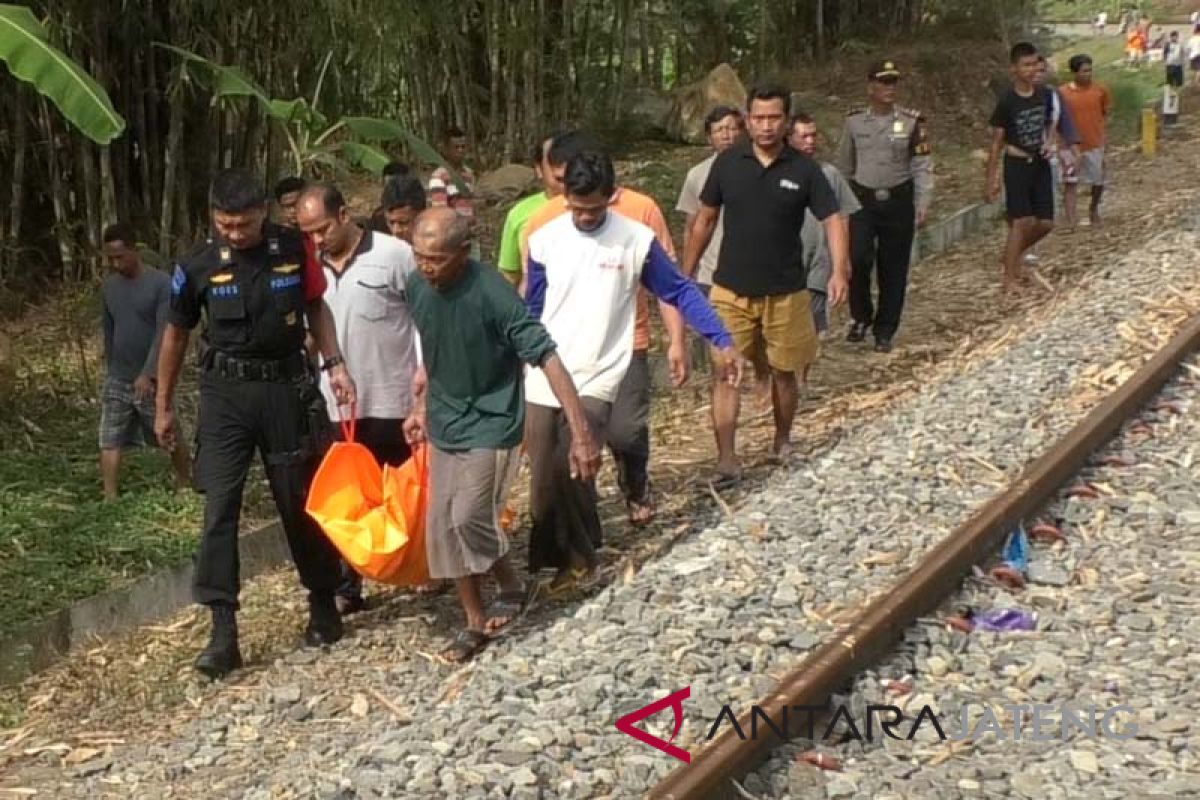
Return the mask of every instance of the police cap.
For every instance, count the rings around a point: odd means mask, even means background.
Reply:
[[[895,81],[901,79],[901,73],[894,61],[888,60],[882,60],[872,64],[868,72],[868,79],[875,81]]]

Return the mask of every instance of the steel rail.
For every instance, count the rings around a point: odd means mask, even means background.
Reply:
[[[965,573],[999,546],[1004,535],[1019,521],[1040,509],[1139,408],[1155,395],[1177,370],[1180,363],[1200,346],[1200,314],[1187,321],[1176,335],[1134,374],[1021,473],[1008,489],[988,502],[926,554],[916,567],[864,609],[858,620],[837,633],[787,675],[757,704],[771,719],[778,719],[783,707],[822,705],[851,678],[882,655],[917,618],[933,609],[958,588]],[[648,796],[662,800],[706,800],[732,792],[730,779],[739,778],[759,763],[774,742],[768,737],[739,739],[732,725],[693,757],[691,763],[677,768],[652,789]],[[738,720],[743,730],[750,727],[749,711]]]

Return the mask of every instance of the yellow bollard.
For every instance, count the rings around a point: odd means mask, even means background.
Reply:
[[[1145,156],[1155,156],[1157,148],[1157,117],[1154,109],[1150,108],[1145,108],[1142,113],[1142,151]]]

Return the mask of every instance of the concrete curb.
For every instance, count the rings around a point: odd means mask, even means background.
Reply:
[[[161,620],[190,604],[193,564],[189,561],[141,578],[129,585],[81,600],[49,617],[29,624],[11,634],[0,634],[0,685],[12,684],[35,672],[46,668],[74,649],[97,637],[125,631]],[[921,230],[914,243],[913,262],[944,251],[974,232],[995,222],[1001,213],[999,204],[975,204]],[[244,534],[240,539],[241,574],[244,581],[291,560],[283,530],[277,522]],[[670,382],[663,363],[653,371],[660,386]]]
[[[964,208],[944,219],[929,225],[919,232],[914,242],[912,260],[913,265],[922,259],[945,251],[963,239],[981,229],[993,224],[1001,218],[1002,206],[997,203],[979,203]]]
[[[79,601],[46,618],[30,623],[14,632],[0,636],[0,686],[16,683],[28,675],[52,665],[58,659],[96,637],[124,631],[161,620],[190,604],[194,565],[189,561],[141,578],[132,583]],[[290,554],[282,528],[277,522],[241,535],[239,540],[241,575],[243,581],[289,561]]]

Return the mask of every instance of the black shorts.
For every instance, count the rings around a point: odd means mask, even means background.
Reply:
[[[1182,87],[1184,83],[1184,69],[1182,65],[1168,65],[1166,68],[1166,79],[1169,86],[1176,87]]]
[[[1050,164],[1046,159],[1040,158],[1029,160],[1017,158],[1006,155],[1004,159],[1004,170],[1003,174],[1007,213],[1010,220],[1033,217],[1043,220],[1054,220],[1054,192],[1052,172]]]

